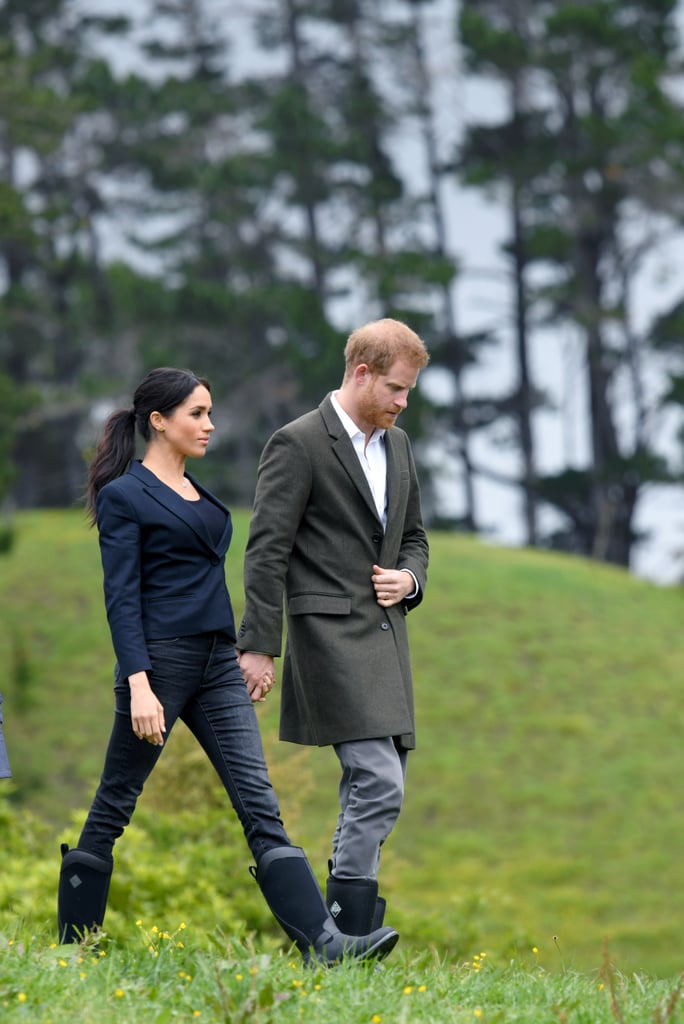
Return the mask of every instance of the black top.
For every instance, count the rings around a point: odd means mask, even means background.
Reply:
[[[201,494],[199,500],[193,503],[203,519],[215,546],[219,544],[226,527],[227,515],[225,511]]]

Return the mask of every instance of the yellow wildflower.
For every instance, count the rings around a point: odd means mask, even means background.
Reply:
[[[18,992],[18,1002],[23,1003],[27,1001],[27,997],[26,993],[22,992]]]

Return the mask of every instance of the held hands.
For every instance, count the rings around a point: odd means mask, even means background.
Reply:
[[[275,675],[274,660],[272,656],[264,653],[247,651],[242,652],[238,651],[238,663],[246,684],[252,702],[263,702],[275,683]]]
[[[375,591],[377,603],[382,607],[387,608],[399,603],[415,590],[416,585],[413,576],[407,570],[397,570],[385,569],[377,565],[373,565],[373,574],[371,578]]]
[[[163,735],[166,731],[163,707],[151,689],[146,672],[140,672],[129,676],[129,684],[131,696],[131,720],[134,733],[138,739],[147,741],[153,745],[162,746],[164,742]]]

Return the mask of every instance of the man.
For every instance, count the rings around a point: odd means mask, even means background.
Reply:
[[[303,744],[333,746],[341,765],[340,813],[332,847],[326,900],[339,928],[348,934],[365,934],[383,921],[385,905],[378,893],[379,850],[398,818],[403,798],[407,751],[415,746],[413,691],[405,614],[423,599],[429,550],[421,516],[419,485],[408,437],[395,423],[429,358],[422,340],[402,322],[384,318],[353,331],[345,348],[345,374],[340,389],[328,395],[317,408],[277,431],[266,444],[260,462],[244,568],[245,612],[238,636],[240,665],[253,700],[265,698],[274,677],[273,659],[281,653],[283,595],[286,602],[288,637],[282,673],[280,739]]]

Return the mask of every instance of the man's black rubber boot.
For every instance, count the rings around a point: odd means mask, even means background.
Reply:
[[[331,915],[340,930],[349,935],[361,935],[369,933],[374,927],[373,923],[378,899],[378,882],[371,878],[337,878],[332,874],[327,878],[326,891],[326,902]]]

